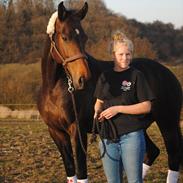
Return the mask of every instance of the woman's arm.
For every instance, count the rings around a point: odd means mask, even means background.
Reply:
[[[149,113],[151,110],[151,101],[145,101],[140,103],[129,105],[125,105],[113,106],[108,108],[100,113],[99,119],[102,118],[110,119],[110,118],[114,116],[118,113],[129,114],[135,115]]]
[[[131,105],[127,105],[117,106],[117,109],[118,113],[131,114],[138,114],[136,115],[141,114],[149,113],[151,110],[151,102],[149,101],[145,101],[143,102]]]

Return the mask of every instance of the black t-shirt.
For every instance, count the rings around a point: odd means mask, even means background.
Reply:
[[[151,90],[142,72],[132,67],[126,70],[121,72],[117,72],[112,69],[104,72],[99,77],[94,95],[97,98],[105,102],[103,106],[105,109],[111,106],[118,105],[130,105],[149,100],[151,101],[155,99],[154,95]],[[150,120],[147,114],[135,115],[119,113],[114,116],[111,120],[115,128],[116,132],[118,136],[131,132],[141,129],[146,128],[149,124]],[[111,138],[112,134],[111,130],[110,125],[107,124],[107,120],[103,122],[105,123],[105,127],[103,133],[103,138]]]

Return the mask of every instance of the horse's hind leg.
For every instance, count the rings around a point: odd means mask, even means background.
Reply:
[[[145,133],[146,147],[146,152],[144,160],[143,169],[143,179],[146,176],[147,172],[148,171],[150,167],[158,156],[160,152],[159,148],[155,145],[149,137],[147,133],[146,134],[146,130],[145,132],[144,135]]]
[[[73,154],[70,138],[70,137],[66,132],[62,131],[58,131],[54,129],[50,128],[49,127],[49,131],[51,136],[58,148],[61,154],[61,156],[63,160],[64,165],[66,173],[68,178],[71,177],[73,178],[71,179],[75,179],[75,183],[77,181],[75,175],[75,168]],[[72,182],[74,183],[74,181]]]
[[[167,183],[177,183],[178,179],[178,173],[181,160],[181,147],[182,143],[180,127],[179,126],[179,122],[174,120],[170,120],[173,118],[165,118],[167,119],[163,121],[165,122],[159,121],[157,123],[158,125],[163,137],[168,155],[168,163],[169,169],[167,179]],[[171,122],[176,121],[173,123]]]
[[[155,145],[149,137],[147,133],[145,132],[146,148],[146,154],[144,159],[144,163],[150,166],[152,165],[155,160],[158,156],[160,152],[159,148]]]

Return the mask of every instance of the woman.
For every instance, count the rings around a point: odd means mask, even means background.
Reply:
[[[129,183],[142,183],[142,168],[145,149],[145,143],[143,129],[147,127],[148,115],[146,114],[151,112],[151,101],[155,98],[143,75],[141,72],[134,68],[130,67],[130,63],[132,59],[133,51],[133,44],[123,33],[118,31],[112,37],[112,53],[114,60],[114,66],[112,69],[102,73],[98,80],[95,92],[96,102],[94,107],[95,111],[94,118],[97,118],[103,128],[102,135],[106,149],[106,153],[102,159],[104,170],[108,183],[122,183],[123,171],[125,171]],[[100,141],[99,143],[101,154],[104,150],[104,147]]]

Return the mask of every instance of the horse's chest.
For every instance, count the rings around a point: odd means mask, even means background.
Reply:
[[[62,89],[59,87],[55,87],[52,91],[47,93],[44,98],[42,102],[44,103],[43,106],[44,106],[43,109],[45,115],[47,119],[47,121],[51,119],[51,120],[58,121],[72,121],[73,119],[72,102],[71,97],[68,92],[64,89]]]

